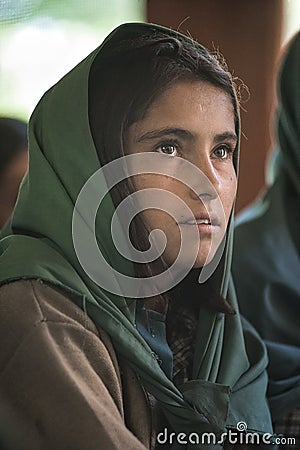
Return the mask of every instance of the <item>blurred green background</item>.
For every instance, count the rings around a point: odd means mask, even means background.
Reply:
[[[36,104],[46,90],[56,82],[82,59],[99,45],[108,33],[119,24],[130,21],[145,21],[146,0],[0,0],[0,116],[9,116],[28,120]]]

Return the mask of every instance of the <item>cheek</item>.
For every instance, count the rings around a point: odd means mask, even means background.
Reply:
[[[224,196],[222,200],[223,205],[225,209],[226,214],[228,217],[230,213],[236,196],[237,190],[237,178],[235,172],[233,172],[233,173],[229,178],[229,182],[226,183],[227,188],[224,193]]]
[[[146,174],[142,174],[131,177],[132,181],[135,191],[151,189],[160,189],[166,192],[180,196],[182,196],[182,189],[183,191],[182,185],[172,178],[164,175]],[[164,197],[161,197],[162,206],[164,206]]]
[[[172,217],[166,212],[162,210],[149,208],[141,212],[143,220],[148,226],[151,230],[156,228],[164,230],[164,229],[168,229],[172,222],[176,223]]]
[[[166,182],[165,177],[159,176],[161,175],[145,174],[139,174],[141,175],[136,175],[132,177],[132,181],[135,189],[138,190],[153,188],[167,189],[166,188]]]
[[[230,181],[232,196],[235,197],[237,192],[237,177],[235,172],[235,170],[230,178]]]
[[[147,188],[149,183],[147,182],[147,178],[149,177],[142,175],[137,175],[130,178],[136,191],[141,190]]]
[[[171,201],[168,193],[174,193],[173,180],[165,176],[147,174],[143,174],[132,177],[132,181],[134,188],[137,193],[137,200],[136,207],[140,213],[143,220],[151,229],[155,228],[159,228],[163,229],[171,224],[169,222],[173,220],[167,212],[169,210]],[[157,189],[163,190],[163,192],[151,191]]]

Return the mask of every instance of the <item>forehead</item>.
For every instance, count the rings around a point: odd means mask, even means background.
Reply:
[[[182,81],[173,84],[157,97],[148,109],[146,114],[143,119],[136,124],[136,130],[145,128],[158,126],[162,127],[171,125],[185,128],[195,132],[200,129],[212,130],[211,132],[229,131],[233,132],[235,128],[234,111],[233,103],[228,93],[221,89],[207,82],[199,81]]]

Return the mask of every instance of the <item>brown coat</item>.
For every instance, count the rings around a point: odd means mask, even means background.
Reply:
[[[67,297],[59,290],[37,280],[19,280],[0,287],[0,448],[19,450],[58,450],[62,449],[75,450],[111,450],[115,449],[130,450],[142,450],[154,448],[157,408],[142,387],[136,376],[124,361],[118,360],[110,339],[104,331],[97,329],[93,322]]]

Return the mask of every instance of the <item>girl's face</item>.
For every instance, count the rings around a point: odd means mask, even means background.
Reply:
[[[154,174],[143,174],[133,177],[135,190],[154,188],[159,188],[177,195],[191,210],[195,217],[188,217],[178,211],[176,220],[161,209],[148,209],[141,212],[143,220],[149,230],[160,229],[166,234],[167,244],[162,257],[169,266],[174,262],[180,249],[181,239],[180,229],[188,233],[198,227],[199,236],[196,232],[198,242],[191,242],[191,246],[198,244],[199,248],[194,267],[201,267],[212,259],[225,234],[236,193],[237,181],[233,161],[233,154],[237,141],[235,126],[233,104],[228,94],[207,82],[197,81],[180,81],[168,88],[153,102],[144,118],[131,126],[126,137],[126,153],[156,152],[167,154],[169,158],[179,157],[187,160],[203,172],[211,183],[209,188],[207,183],[199,182],[197,194],[183,183],[169,176]],[[195,233],[191,233],[191,239],[195,239]],[[220,203],[223,209],[220,214]]]

